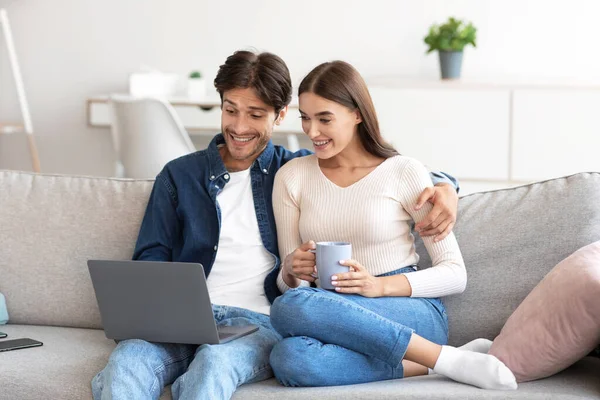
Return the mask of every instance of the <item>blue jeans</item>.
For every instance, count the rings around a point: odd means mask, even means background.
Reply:
[[[341,294],[321,289],[303,287],[289,290],[275,301],[271,309],[271,323],[284,339],[275,346],[270,357],[271,366],[277,379],[285,386],[326,386],[345,385],[400,378],[404,376],[402,362],[413,332],[437,344],[446,344],[448,335],[447,317],[443,303],[438,299],[397,297],[368,298],[358,295]],[[411,266],[380,276],[414,272]]]
[[[213,305],[213,312],[218,325],[232,326],[254,324],[260,326],[258,331],[221,345],[193,345],[152,343],[141,340],[126,340],[119,343],[111,355],[107,365],[92,381],[92,392],[95,400],[122,399],[158,399],[165,385],[173,384],[171,389],[173,399],[229,399],[239,385],[268,379],[273,376],[269,363],[269,355],[274,344],[281,339],[280,335],[273,329],[269,321],[269,316],[240,308]]]

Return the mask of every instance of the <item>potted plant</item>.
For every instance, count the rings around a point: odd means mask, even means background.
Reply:
[[[203,99],[206,95],[206,89],[205,80],[202,75],[200,71],[195,70],[190,73],[188,79],[188,97],[192,99]]]
[[[464,47],[470,44],[476,47],[476,28],[470,23],[465,23],[450,16],[448,21],[441,25],[434,24],[430,28],[429,33],[423,40],[429,47],[427,54],[437,49],[439,55],[442,79],[453,79],[460,78],[461,69]]]

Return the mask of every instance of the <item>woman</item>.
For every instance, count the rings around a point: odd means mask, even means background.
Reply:
[[[373,104],[364,80],[352,66],[340,60],[319,65],[304,78],[298,91],[303,130],[313,142],[315,155],[289,161],[276,175],[273,198],[280,253],[285,259],[277,283],[284,294],[276,300],[271,309],[271,323],[284,339],[273,348],[270,360],[276,377],[285,386],[323,386],[351,384],[426,374],[431,370],[455,380],[488,389],[516,389],[515,377],[505,365],[493,356],[443,345],[447,342],[448,322],[444,306],[439,297],[463,292],[466,285],[466,269],[453,233],[437,243],[431,236],[422,238],[434,264],[431,268],[417,271],[418,256],[415,251],[410,225],[423,219],[432,206],[414,210],[418,195],[432,183],[424,166],[416,160],[399,155],[381,136]],[[342,241],[352,243],[354,260],[340,260],[351,272],[334,275],[330,280],[336,291],[307,287],[315,278],[315,257],[311,250],[317,241]]]

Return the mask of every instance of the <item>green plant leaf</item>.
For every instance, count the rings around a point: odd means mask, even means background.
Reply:
[[[427,54],[435,50],[448,51],[462,51],[466,45],[472,45],[476,48],[476,29],[471,22],[466,24],[462,21],[451,16],[446,23],[440,25],[434,24],[430,27],[428,35],[423,40],[428,46]]]

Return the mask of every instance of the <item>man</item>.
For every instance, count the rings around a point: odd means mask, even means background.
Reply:
[[[229,399],[239,385],[263,380],[273,376],[268,360],[271,349],[281,338],[271,327],[268,316],[271,303],[279,293],[276,280],[280,265],[271,196],[274,177],[279,168],[291,159],[311,154],[305,150],[292,153],[270,142],[273,130],[286,116],[292,91],[289,71],[283,60],[273,54],[238,51],[229,57],[220,68],[214,83],[222,102],[221,133],[214,138],[207,149],[177,159],[167,164],[156,179],[141,227],[133,258],[139,260],[198,262],[204,266],[215,318],[219,325],[258,325],[259,331],[224,344],[203,346],[151,343],[141,340],[121,341],[113,352],[105,369],[94,378],[91,388],[95,399],[158,399],[164,386],[172,383],[173,399]],[[455,182],[443,175],[435,174],[433,178],[437,186],[424,192],[420,198],[417,207],[429,200],[435,205],[428,217],[417,226],[423,235],[437,234],[441,237],[449,233],[455,221],[457,200]]]

